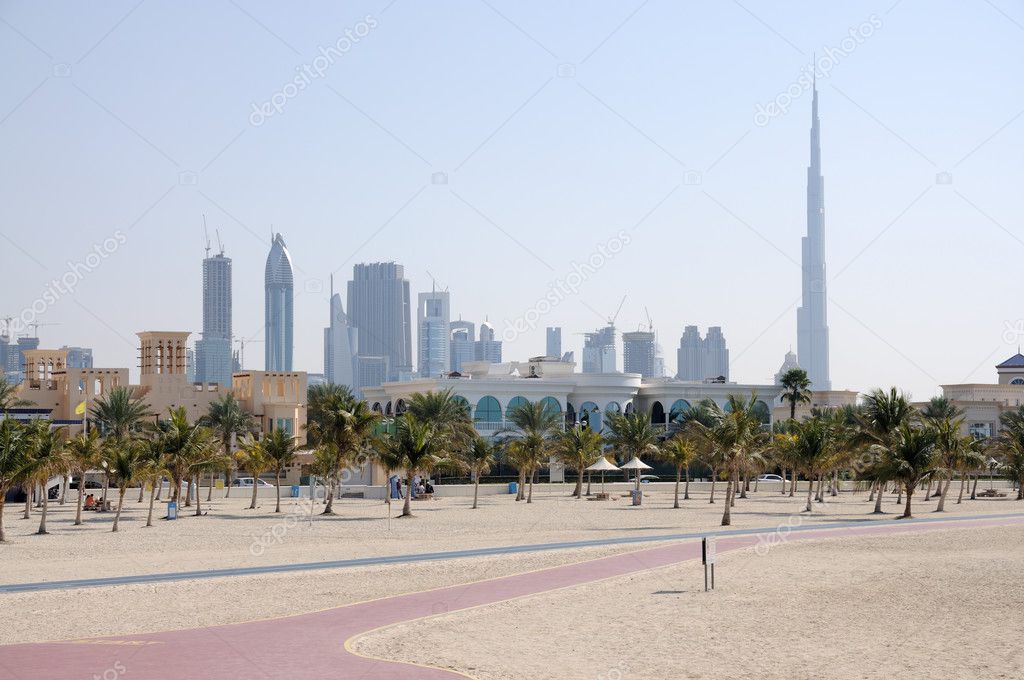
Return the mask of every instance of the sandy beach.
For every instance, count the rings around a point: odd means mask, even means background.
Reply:
[[[643,507],[631,507],[626,499],[605,503],[571,499],[569,486],[537,487],[533,504],[515,503],[510,495],[482,497],[480,509],[470,510],[470,498],[448,498],[414,504],[415,518],[387,520],[385,503],[349,498],[336,502],[337,517],[310,516],[308,503],[286,499],[282,515],[273,515],[273,499],[260,499],[257,511],[247,510],[248,498],[215,498],[204,517],[193,517],[184,508],[178,520],[144,528],[146,505],[127,502],[120,533],[109,532],[112,516],[86,513],[87,525],[73,528],[74,504],[50,505],[49,536],[34,536],[39,519],[20,520],[21,507],[8,507],[4,515],[10,542],[0,547],[0,582],[11,583],[307,562],[473,548],[632,536],[653,536],[720,529],[722,501],[709,505],[706,492],[697,494],[674,510],[671,491],[648,491]],[[5,610],[25,612],[18,625],[2,628],[0,643],[29,642],[189,628],[278,617],[393,595],[500,576],[652,546],[648,543],[391,565],[0,595]],[[962,540],[982,540],[966,529],[921,534],[922,547],[935,551],[930,555],[896,549],[919,538],[894,539],[881,561],[878,539],[819,541],[825,548],[805,554],[806,544],[780,545],[723,563],[722,589],[714,596],[754,602],[751,594],[765,590],[764,615],[781,601],[809,615],[836,609],[814,595],[823,584],[836,584],[836,599],[851,570],[864,575],[871,564],[886,565],[891,556],[905,573],[920,561],[926,571],[915,579],[945,584],[950,560],[963,552]],[[637,612],[643,612],[646,632],[671,630],[658,607],[671,600],[673,612],[689,606],[699,609],[706,600],[693,600],[699,568],[691,565],[628,579],[621,583],[588,586],[565,601],[566,593],[538,596],[530,610],[543,609],[547,614],[522,620],[558,622],[574,631],[586,631],[592,619],[602,631],[587,633],[609,640],[628,639]],[[872,521],[866,494],[845,493],[816,505],[813,514],[800,513],[804,500],[763,491],[736,502],[732,527],[780,527],[780,538],[790,528],[839,521]],[[430,625],[432,635],[466,635],[461,618],[483,616],[494,624],[473,631],[474,639],[500,641],[510,635],[498,625],[509,617],[483,611],[454,614],[440,626]],[[367,651],[423,660],[422,649],[434,655],[446,646],[444,640],[414,649],[401,646],[401,636],[385,631],[358,641]],[[483,668],[480,677],[508,677],[509,669],[480,663],[476,654],[487,647],[448,646],[452,655],[428,659],[463,669]],[[949,504],[949,517],[1024,511],[1024,507],[1008,498]],[[1006,585],[962,573],[941,587],[939,598],[957,602],[967,578],[992,597],[1012,592]],[[1024,554],[1010,531],[990,530],[992,554]],[[564,652],[543,647],[554,638],[548,628],[519,638],[538,640],[533,662],[551,661]],[[586,674],[539,677],[595,677],[610,670],[587,667]],[[596,659],[583,643],[588,635],[579,634],[578,656]],[[936,501],[920,501],[917,516],[929,516]],[[885,519],[892,519],[900,508],[887,496]],[[801,586],[799,593],[785,590],[791,578]],[[577,615],[582,602],[594,617]],[[608,610],[591,610],[591,597]],[[806,563],[808,576],[794,573]],[[865,576],[865,587],[880,579]],[[495,608],[523,606],[511,602]]]

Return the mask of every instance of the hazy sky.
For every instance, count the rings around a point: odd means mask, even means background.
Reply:
[[[490,0],[297,3],[238,1],[0,2],[0,191],[4,292],[0,315],[38,319],[43,346],[92,345],[98,366],[136,366],[135,331],[201,329],[202,214],[234,260],[234,333],[262,340],[264,266],[272,227],[283,233],[296,267],[296,368],[320,373],[329,274],[341,290],[354,262],[392,260],[404,264],[415,295],[436,281],[451,290],[453,313],[478,322],[488,316],[501,335],[519,317],[537,325],[505,344],[506,359],[543,353],[545,325],[563,326],[565,349],[580,349],[580,332],[601,325],[627,296],[617,323],[625,331],[653,319],[671,373],[683,325],[722,325],[732,351],[732,379],[769,382],[797,335],[810,99],[803,77],[816,53],[830,73],[820,81],[833,384],[837,390],[897,384],[924,398],[944,383],[994,380],[993,364],[1013,353],[1024,332],[1020,277],[1024,238],[1020,197],[1024,179],[1024,6],[1009,0],[843,2],[572,2]],[[247,345],[247,367],[262,367],[263,345]],[[579,277],[570,273],[593,256],[600,266]]]

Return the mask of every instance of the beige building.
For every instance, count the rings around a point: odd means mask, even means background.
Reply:
[[[856,405],[860,393],[852,390],[832,390],[828,391],[812,391],[810,403],[796,405],[795,418],[799,421],[810,416],[812,409],[839,408],[850,405]],[[788,401],[783,401],[780,394],[773,408],[773,416],[775,421],[786,421],[790,416],[791,407]]]
[[[941,385],[943,395],[965,413],[964,433],[980,438],[994,436],[1000,432],[999,416],[1003,413],[1016,410],[1024,404],[1024,355],[1018,353],[996,366],[998,382],[994,384],[975,383],[967,384]]]
[[[197,420],[208,412],[211,403],[229,393],[234,394],[244,409],[253,415],[262,433],[283,428],[293,434],[301,446],[305,441],[307,376],[305,372],[281,372],[247,371],[233,375],[232,388],[212,383],[188,383],[186,376],[186,351],[189,332],[148,331],[139,333],[140,381],[138,385],[129,384],[128,368],[67,368],[66,350],[37,349],[25,351],[25,378],[18,391],[18,397],[30,402],[30,406],[21,410],[31,417],[47,417],[56,423],[68,426],[71,435],[81,431],[84,416],[98,399],[106,395],[115,387],[127,387],[148,405],[155,418],[165,418],[170,410],[184,406],[190,420]]]

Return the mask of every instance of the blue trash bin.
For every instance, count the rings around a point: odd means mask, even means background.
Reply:
[[[291,488],[291,496],[292,498],[296,498],[300,497],[300,486],[298,485],[292,485]]]
[[[177,501],[169,501],[167,509],[167,520],[176,520],[177,516]]]
[[[642,503],[642,497],[643,493],[642,490],[637,490],[635,489],[631,491],[632,506],[640,506]]]
[[[518,494],[518,483],[514,481],[509,483],[508,488],[508,494]]]

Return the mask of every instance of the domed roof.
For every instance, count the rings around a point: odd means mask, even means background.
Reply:
[[[1019,352],[995,367],[998,369],[1001,368],[1024,368],[1024,355]]]
[[[291,258],[282,236],[279,232],[274,237],[271,249],[268,255],[265,271],[265,286],[293,286],[293,275]]]

